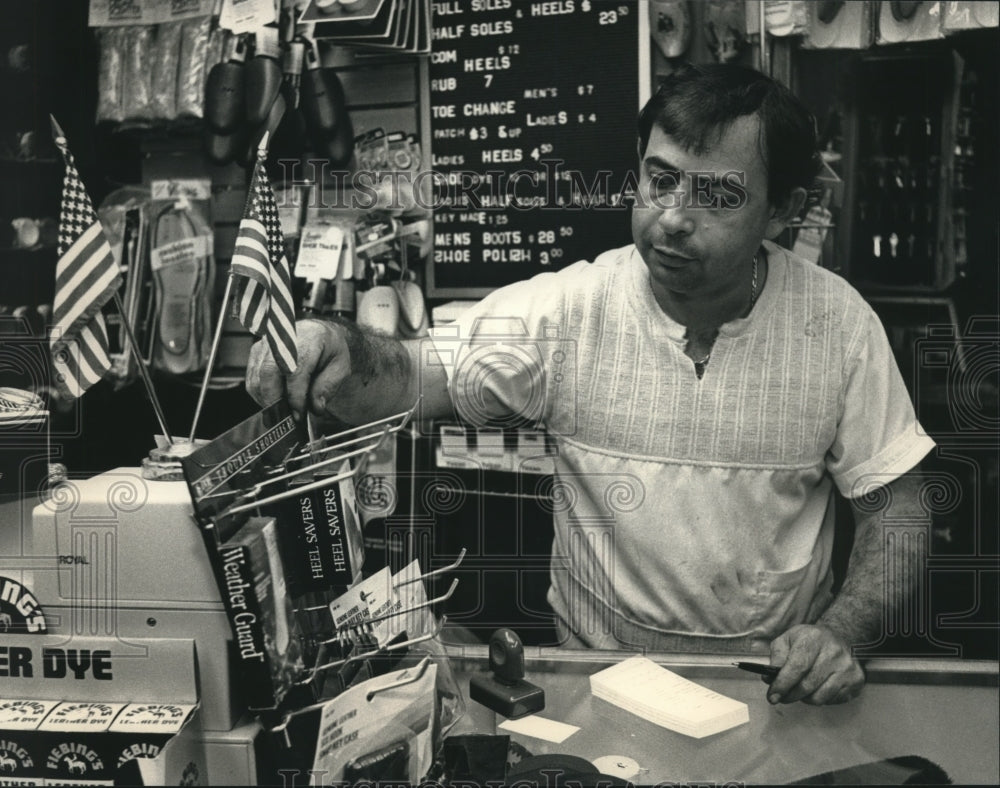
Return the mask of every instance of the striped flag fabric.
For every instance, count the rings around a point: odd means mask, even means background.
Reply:
[[[297,363],[295,318],[291,287],[291,277],[273,191],[262,163],[258,160],[254,169],[246,211],[239,228],[231,265],[233,274],[244,276],[242,291],[234,301],[234,310],[238,321],[256,337],[265,336],[273,357],[283,372],[293,372]]]
[[[63,393],[75,398],[79,397],[111,369],[107,329],[101,310],[122,283],[119,268],[92,203],[84,187],[64,139],[60,137],[56,141],[64,159],[65,167],[59,224],[58,251],[50,344],[57,385]]]

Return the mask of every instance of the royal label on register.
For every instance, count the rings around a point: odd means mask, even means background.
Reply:
[[[633,657],[592,675],[590,679],[592,694],[627,710],[661,726],[695,738],[702,738],[749,722],[749,712],[746,704],[723,695],[682,677],[643,657]]]

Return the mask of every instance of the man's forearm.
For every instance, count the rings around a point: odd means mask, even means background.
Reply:
[[[891,602],[885,582],[885,542],[880,515],[873,514],[856,523],[856,536],[850,559],[847,576],[839,593],[816,623],[827,627],[849,644],[855,645],[876,640],[883,621],[883,609]]]
[[[347,320],[334,320],[344,331],[349,353],[350,371],[326,405],[326,410],[329,415],[345,423],[355,425],[377,420],[410,409],[419,394],[419,381],[409,353],[404,345],[395,338],[365,332],[354,323]]]
[[[886,527],[888,510],[892,509],[892,522],[896,525],[921,522],[925,516],[919,504],[919,480],[912,472],[888,484],[888,495],[879,497],[886,504],[877,511],[862,511],[855,505],[855,540],[843,586],[835,599],[817,622],[833,631],[847,642],[856,645],[876,641],[882,633],[885,624],[914,592],[917,578],[923,568],[917,564],[925,556],[918,538],[894,538],[891,543],[892,556],[889,562]],[[886,571],[890,563],[897,571]]]

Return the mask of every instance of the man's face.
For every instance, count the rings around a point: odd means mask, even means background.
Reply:
[[[767,175],[758,144],[759,119],[756,115],[737,118],[722,137],[700,156],[682,148],[658,126],[653,128],[641,163],[639,195],[632,216],[633,239],[649,270],[652,289],[661,307],[676,298],[710,300],[731,298],[738,288],[748,288],[747,271],[763,237],[774,238],[784,225],[772,221],[773,208],[767,200]]]

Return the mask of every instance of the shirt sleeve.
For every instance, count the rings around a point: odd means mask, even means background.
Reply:
[[[431,330],[431,338],[448,378],[449,393],[457,413],[464,421],[478,425],[491,424],[505,426],[517,423],[543,423],[549,412],[549,382],[547,372],[551,354],[558,351],[564,289],[584,261],[553,273],[547,273],[498,289],[461,315],[458,321]]]
[[[845,380],[840,417],[835,439],[827,454],[827,467],[841,493],[848,498],[857,498],[873,487],[887,484],[913,468],[936,445],[919,423],[881,322],[871,308],[864,303],[854,340],[850,344],[845,362]]]

